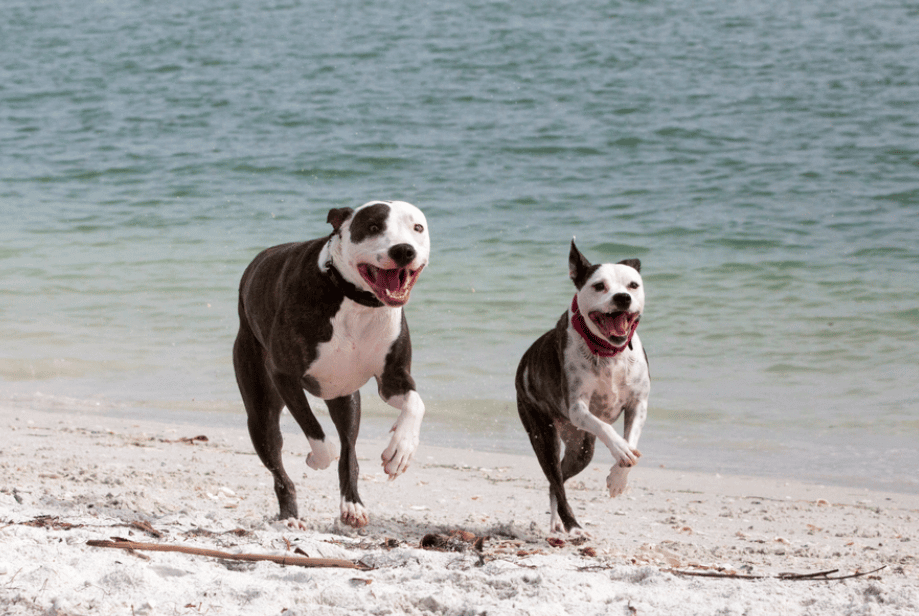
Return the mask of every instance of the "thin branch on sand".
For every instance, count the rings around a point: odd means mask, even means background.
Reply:
[[[753,580],[771,578],[793,581],[836,581],[867,576],[887,568],[886,565],[873,570],[864,572],[856,572],[851,574],[833,576],[840,571],[836,569],[811,573],[784,573],[773,576],[753,575],[722,572],[700,571],[688,571],[673,569],[665,569],[664,572],[685,576],[736,579],[748,579]]]
[[[86,543],[91,547],[114,548],[129,550],[139,550],[177,552],[228,560],[247,561],[267,561],[289,566],[344,568],[366,570],[370,568],[365,565],[342,559],[335,559],[253,554],[234,554],[222,551],[175,545],[144,543],[122,540],[91,540]]]

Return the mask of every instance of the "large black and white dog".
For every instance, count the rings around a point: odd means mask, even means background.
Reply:
[[[639,259],[628,259],[616,264],[591,265],[572,242],[569,259],[569,273],[577,289],[571,307],[562,315],[555,328],[537,339],[523,356],[516,372],[516,383],[518,411],[550,488],[550,532],[582,532],[566,498],[564,482],[582,471],[592,460],[596,437],[609,449],[616,461],[607,479],[610,496],[617,496],[625,490],[629,470],[640,456],[637,445],[647,414],[650,380],[647,357],[635,332],[644,308],[645,299]],[[624,436],[618,435],[610,425],[624,413]]]
[[[278,416],[285,405],[305,434],[312,449],[305,462],[314,469],[326,468],[339,454],[311,410],[303,389],[325,401],[341,442],[339,469],[342,522],[358,528],[368,524],[368,515],[357,492],[358,466],[355,449],[360,419],[360,387],[375,377],[381,398],[401,411],[392,429],[392,438],[382,454],[383,469],[392,479],[405,471],[418,445],[420,426],[425,409],[411,374],[411,342],[403,308],[421,271],[428,263],[430,247],[426,218],[417,207],[401,201],[372,201],[360,207],[331,209],[327,219],[334,231],[327,237],[272,247],[258,254],[242,275],[239,296],[240,327],[234,346],[234,368],[248,417],[248,427],[255,450],[273,476],[282,519],[298,517],[295,487],[282,465],[282,440]]]

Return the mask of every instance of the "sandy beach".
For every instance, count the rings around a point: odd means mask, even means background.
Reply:
[[[239,430],[119,419],[71,411],[0,407],[3,436],[0,452],[0,614],[236,614],[334,615],[341,614],[489,614],[754,615],[758,614],[857,615],[919,614],[919,496],[767,479],[693,474],[643,465],[633,470],[627,494],[611,500],[603,488],[608,469],[596,463],[569,483],[569,498],[590,538],[549,537],[547,487],[534,458],[421,446],[410,471],[390,483],[377,462],[383,442],[359,441],[362,497],[372,516],[368,527],[358,531],[338,524],[337,472],[312,470],[305,465],[306,439],[287,436],[285,462],[298,487],[302,520],[297,524],[275,520],[277,506],[269,476],[251,449],[241,416]],[[320,559],[320,567],[238,559],[240,555]],[[149,547],[216,550],[238,558],[154,550]],[[140,549],[109,548],[105,541],[128,541]]]

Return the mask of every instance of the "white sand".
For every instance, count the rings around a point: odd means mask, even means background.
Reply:
[[[614,500],[605,495],[606,468],[595,464],[570,483],[569,496],[576,513],[592,537],[584,543],[553,546],[547,540],[547,487],[533,457],[421,447],[411,470],[394,482],[387,482],[377,462],[383,443],[359,442],[362,497],[372,516],[370,525],[358,532],[338,525],[337,473],[333,469],[317,472],[305,467],[306,439],[288,437],[285,462],[298,487],[303,527],[296,529],[272,519],[278,509],[268,474],[252,451],[241,417],[239,431],[111,419],[75,413],[0,408],[0,614],[248,614],[323,615],[330,614],[558,615],[877,615],[919,614],[919,496],[749,478],[709,476],[640,466],[631,473],[631,489]],[[128,551],[87,546],[87,541],[114,538],[242,553],[311,556],[359,561],[373,569],[306,568],[265,562],[235,562],[181,553]],[[481,555],[460,536],[447,545],[461,551],[421,550],[420,541],[428,533],[446,534],[458,528],[486,538]],[[779,580],[783,571],[804,574],[833,570],[845,575],[885,567],[876,573],[839,581]],[[758,579],[691,577],[673,571],[764,576]],[[148,522],[158,537],[132,524]],[[181,442],[203,433],[208,442]]]

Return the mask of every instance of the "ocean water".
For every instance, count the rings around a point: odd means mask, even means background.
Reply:
[[[441,2],[256,0],[243,2],[9,0],[0,28],[0,402],[24,408],[75,408],[104,417],[117,414],[244,424],[231,364],[239,275],[264,246],[325,235],[327,209],[379,199],[406,199],[425,210],[432,234],[432,259],[406,308],[414,340],[414,375],[429,408],[422,437],[426,442],[507,451],[530,451],[514,406],[513,374],[523,350],[558,319],[574,292],[566,271],[570,238],[594,261],[641,258],[648,300],[639,332],[651,358],[652,394],[641,463],[681,469],[766,475],[919,492],[919,7],[906,0],[723,1]],[[382,438],[395,412],[376,400],[372,386],[365,389],[365,436]]]

